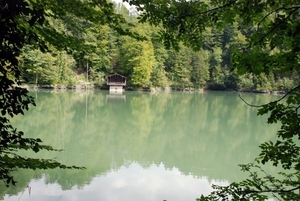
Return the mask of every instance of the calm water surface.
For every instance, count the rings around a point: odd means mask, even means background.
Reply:
[[[202,194],[208,194],[211,190],[211,184],[219,184],[223,185],[246,178],[247,174],[240,172],[237,164],[252,162],[259,152],[258,145],[262,142],[273,139],[279,126],[266,125],[266,117],[256,117],[256,108],[250,108],[240,100],[237,93],[207,92],[202,93],[164,92],[154,94],[138,92],[126,92],[118,96],[110,95],[107,91],[73,92],[57,92],[44,91],[31,93],[36,99],[37,107],[32,107],[25,115],[14,118],[12,122],[18,129],[24,131],[27,137],[41,138],[45,144],[49,144],[56,148],[61,148],[66,151],[60,152],[23,153],[29,156],[36,157],[52,158],[69,165],[85,166],[87,170],[39,170],[35,171],[23,170],[15,172],[15,178],[18,182],[17,186],[8,188],[1,186],[1,199],[7,201],[17,200],[48,201],[99,200],[107,201],[126,200],[160,201],[164,200],[173,201],[194,200]],[[274,96],[254,94],[242,94],[243,98],[251,104],[262,104],[278,98]]]

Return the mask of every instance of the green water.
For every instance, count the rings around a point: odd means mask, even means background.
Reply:
[[[49,144],[56,148],[63,148],[64,152],[42,152],[38,154],[30,153],[25,154],[34,157],[55,158],[60,162],[70,165],[86,166],[86,170],[39,170],[35,171],[21,170],[15,173],[15,178],[18,182],[18,186],[8,188],[1,186],[1,199],[6,201],[17,200],[45,200],[49,201],[94,200],[112,201],[125,200],[161,201],[165,199],[169,201],[184,200],[194,200],[202,194],[208,194],[211,190],[211,184],[225,184],[245,178],[247,174],[240,172],[237,164],[251,162],[259,152],[258,145],[262,142],[273,139],[279,126],[266,125],[266,117],[256,117],[257,108],[251,108],[241,101],[237,93],[212,92],[196,93],[172,92],[151,93],[137,92],[125,92],[121,95],[109,95],[107,91],[73,92],[58,92],[44,91],[31,93],[36,99],[37,106],[30,109],[25,115],[14,118],[12,122],[18,129],[24,131],[27,137],[41,138],[45,144]],[[241,94],[248,103],[258,105],[266,103],[277,98],[276,96],[256,94]]]

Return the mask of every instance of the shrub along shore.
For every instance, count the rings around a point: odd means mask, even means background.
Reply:
[[[264,90],[261,91],[257,90],[218,90],[203,88],[198,88],[188,87],[184,88],[176,87],[126,87],[125,86],[124,91],[142,91],[149,92],[170,91],[174,91],[193,92],[214,91],[218,91],[239,92],[257,93],[270,94],[284,94],[287,92],[285,91],[274,91],[268,90],[270,91]],[[55,85],[43,84],[39,85],[29,84],[23,84],[20,86],[27,89],[30,91],[32,91],[40,89],[44,89],[64,91],[69,90],[79,91],[84,90],[109,90],[109,86],[105,85],[101,86],[96,86],[92,84],[83,82],[82,83],[75,85],[65,85],[59,84]]]

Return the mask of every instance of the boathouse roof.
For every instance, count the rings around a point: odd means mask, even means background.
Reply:
[[[110,86],[126,86],[127,79],[126,77],[116,73],[112,74],[111,74],[107,76],[106,77],[106,84]]]

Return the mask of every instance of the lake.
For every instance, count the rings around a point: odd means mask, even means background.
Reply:
[[[256,116],[257,108],[252,108],[248,106],[238,97],[238,93],[230,92],[164,92],[154,93],[126,91],[122,94],[115,95],[105,91],[58,92],[52,91],[30,92],[35,97],[37,106],[32,108],[23,116],[18,116],[11,120],[13,125],[25,132],[26,137],[41,138],[44,143],[65,151],[59,152],[49,152],[43,151],[37,154],[30,152],[25,154],[32,157],[54,158],[67,165],[85,166],[86,170],[20,170],[14,173],[15,178],[18,182],[17,186],[8,188],[1,185],[1,199],[7,201],[18,200],[43,201],[100,200],[107,201],[126,200],[161,201],[165,200],[172,201],[194,200],[202,194],[210,194],[212,184],[224,185],[246,178],[248,174],[241,172],[237,165],[252,162],[259,152],[259,143],[274,139],[278,126],[266,124],[267,116]],[[242,97],[250,104],[261,105],[277,98],[277,96],[258,94],[243,93]]]

